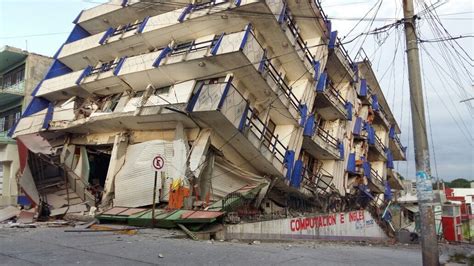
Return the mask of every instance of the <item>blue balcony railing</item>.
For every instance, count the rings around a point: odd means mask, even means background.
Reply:
[[[199,51],[197,50],[212,49],[218,43],[221,38],[221,35],[219,35],[210,40],[199,42],[192,41],[183,43],[176,44],[172,49],[170,55],[177,55],[192,52]]]

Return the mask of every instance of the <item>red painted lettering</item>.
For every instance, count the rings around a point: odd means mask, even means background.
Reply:
[[[340,223],[343,224],[344,224],[344,213],[340,213]]]
[[[291,231],[295,231],[295,227],[294,223],[295,225],[295,220],[291,220],[290,223],[290,227]]]

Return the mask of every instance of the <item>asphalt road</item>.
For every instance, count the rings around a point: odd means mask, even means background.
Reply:
[[[64,232],[65,228],[47,228],[25,229],[0,228],[0,265],[146,265],[154,264],[163,265],[405,265],[421,265],[421,256],[419,248],[398,246],[387,247],[373,246],[362,246],[323,242],[283,243],[263,243],[252,245],[246,242],[193,241],[186,239],[169,238],[176,232],[167,230],[151,229],[141,230],[135,235],[127,235],[107,232],[81,233],[74,233]]]

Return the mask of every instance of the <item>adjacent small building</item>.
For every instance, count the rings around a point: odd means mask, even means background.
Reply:
[[[9,130],[13,128],[15,124],[20,118],[22,112],[31,98],[31,93],[38,83],[42,80],[52,61],[52,59],[48,57],[32,53],[17,48],[5,46],[0,49],[0,206],[16,204],[19,191],[17,183],[17,175],[19,172],[19,161],[16,141],[8,136]]]

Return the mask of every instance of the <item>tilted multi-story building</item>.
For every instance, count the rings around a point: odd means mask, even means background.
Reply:
[[[243,194],[253,190],[259,203],[264,199],[284,207],[311,206],[315,201],[337,194],[340,198],[355,194],[354,201],[381,201],[398,183],[393,168],[393,160],[405,160],[404,150],[397,136],[400,131],[380,88],[369,61],[353,62],[341,44],[317,1],[252,0],[183,2],[113,1],[81,12],[76,19],[73,31],[54,57],[54,63],[45,78],[33,93],[35,97],[16,127],[15,136],[33,152],[45,154],[68,174],[68,183],[83,200],[94,198],[87,188],[93,186],[102,191],[101,204],[133,207],[150,205],[152,200],[154,156],[160,155],[164,158],[166,174],[158,180],[160,191],[157,202],[167,202],[174,207],[205,206],[236,192]],[[184,188],[182,196],[173,193]]]
[[[9,131],[19,119],[22,111],[31,99],[31,93],[40,80],[42,80],[53,59],[44,56],[28,52],[14,47],[5,46],[0,49],[0,206],[16,204],[19,191],[17,181],[17,175],[20,167],[19,163],[17,146],[15,140],[7,136]]]

